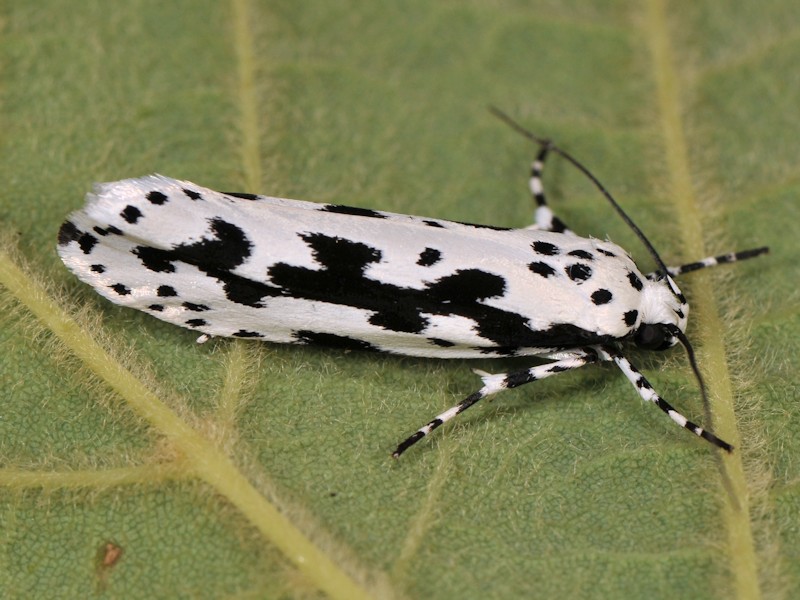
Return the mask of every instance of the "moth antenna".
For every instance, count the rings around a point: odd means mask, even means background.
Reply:
[[[677,327],[674,327],[669,330],[680,342],[686,351],[689,362],[695,377],[698,382],[704,406],[708,406],[708,398],[705,383],[698,366],[693,348],[687,336]]]
[[[747,250],[729,253],[717,256],[705,258],[697,261],[674,267],[668,267],[668,271],[670,276],[674,277],[698,270],[723,264],[727,264],[757,257],[769,252],[769,247],[764,246]]]
[[[488,106],[490,112],[520,134],[542,146],[546,147],[564,158],[588,178],[607,200],[644,245],[658,266],[659,279],[667,279],[673,292],[677,295],[676,290],[668,276],[668,268],[650,241],[622,208],[607,189],[603,185],[587,168],[570,154],[556,146],[548,139],[539,137],[521,125],[508,115],[493,105]]]

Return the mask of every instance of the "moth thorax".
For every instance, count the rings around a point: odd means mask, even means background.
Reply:
[[[689,309],[685,299],[675,284],[666,280],[653,281],[648,279],[644,283],[640,310],[642,323],[669,325],[676,326],[681,332],[685,332]]]

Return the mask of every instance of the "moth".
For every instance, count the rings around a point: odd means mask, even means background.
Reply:
[[[68,269],[107,299],[201,333],[200,342],[211,336],[247,338],[279,343],[314,344],[403,355],[441,358],[536,357],[550,362],[517,371],[493,374],[478,371],[483,387],[417,430],[394,450],[395,458],[430,432],[489,395],[596,362],[613,361],[645,401],[654,403],[679,425],[728,452],[733,446],[687,419],[662,398],[620,350],[628,344],[659,351],[682,343],[704,391],[689,340],[684,336],[690,307],[674,280],[682,273],[765,254],[765,247],[667,268],[649,242],[592,174],[566,152],[538,138],[495,109],[496,114],[541,145],[528,180],[535,205],[535,223],[525,228],[507,228],[404,215],[369,209],[240,193],[221,193],[187,182],[156,175],[95,185],[84,208],[70,215],[58,232],[58,253]],[[586,174],[640,236],[659,267],[654,273],[643,273],[624,249],[612,242],[577,236],[548,206],[540,177],[549,152],[557,152]]]

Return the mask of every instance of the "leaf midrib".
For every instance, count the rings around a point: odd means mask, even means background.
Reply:
[[[74,354],[156,430],[169,439],[181,456],[186,475],[193,474],[210,485],[233,505],[312,582],[333,598],[369,598],[369,594],[308,538],[267,498],[256,489],[232,460],[212,441],[193,428],[119,361],[105,350],[89,333],[69,316],[4,250],[0,250],[0,283],[49,329]],[[56,473],[37,474],[40,483],[52,480],[64,484],[67,478]],[[24,483],[16,471],[0,474],[0,479],[15,481],[18,485]]]
[[[734,596],[738,598],[761,598],[755,548],[749,513],[748,488],[742,458],[741,437],[734,408],[733,395],[723,339],[723,329],[710,279],[697,277],[692,283],[693,294],[702,310],[696,311],[694,320],[704,341],[702,367],[712,390],[711,411],[715,417],[715,429],[723,438],[728,439],[738,448],[731,454],[720,453],[718,464],[722,490],[721,509],[727,535],[728,557],[733,578]],[[650,50],[668,175],[671,184],[670,197],[681,234],[682,246],[695,258],[706,255],[703,241],[702,210],[694,189],[685,134],[686,125],[682,118],[681,99],[685,98],[675,66],[677,62],[671,44],[665,0],[648,0],[644,27]]]

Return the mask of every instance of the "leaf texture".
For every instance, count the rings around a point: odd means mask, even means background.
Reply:
[[[653,598],[792,598],[800,591],[797,532],[800,440],[797,226],[800,80],[792,75],[800,56],[797,3],[633,2],[258,2],[254,0],[102,3],[7,2],[2,9],[0,112],[3,124],[0,279],[0,379],[5,393],[0,416],[0,594],[4,597],[106,597]],[[527,386],[480,405],[394,462],[388,457],[397,441],[478,386],[470,367],[498,371],[517,363],[416,360],[218,339],[197,347],[192,333],[109,304],[68,274],[54,252],[60,220],[80,205],[91,184],[157,172],[213,187],[505,226],[525,226],[532,216],[525,175],[535,149],[487,113],[491,102],[575,155],[605,183],[670,264],[765,244],[773,249],[767,258],[687,276],[682,285],[693,307],[689,332],[712,398],[706,408],[680,351],[656,356],[631,354],[665,398],[736,445],[733,455],[722,456],[644,405],[615,369],[592,367]],[[553,209],[579,233],[620,242],[644,265],[648,255],[581,175],[553,158],[544,176]]]

